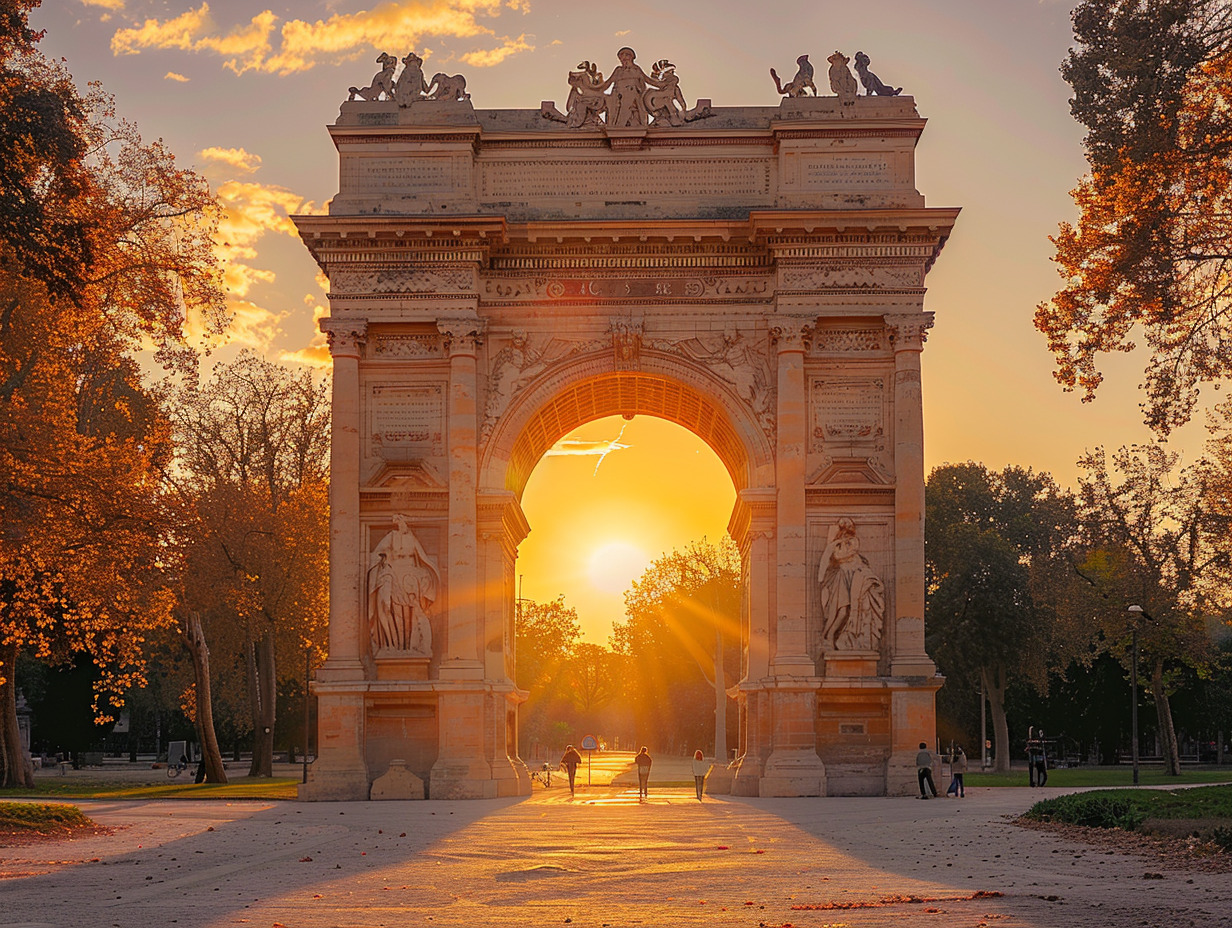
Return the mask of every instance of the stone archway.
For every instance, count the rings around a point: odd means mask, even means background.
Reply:
[[[689,115],[643,114],[643,127],[609,127],[592,112],[474,110],[469,100],[360,100],[346,103],[330,132],[341,156],[340,187],[327,216],[296,216],[302,238],[330,279],[330,316],[322,321],[334,358],[330,657],[313,684],[320,701],[320,753],[305,798],[358,798],[414,792],[420,780],[434,799],[526,794],[531,784],[516,747],[518,692],[511,662],[516,549],[529,529],[518,502],[530,470],[550,445],[577,425],[609,414],[662,416],[697,433],[719,454],[738,491],[730,526],[746,570],[740,756],[732,789],[746,795],[903,794],[913,789],[915,745],[934,736],[933,697],[941,682],[923,647],[923,464],[919,362],[931,315],[923,311],[924,280],[958,213],[927,207],[914,187],[913,150],[924,123],[910,98],[788,98],[778,107],[713,108],[700,103]]]

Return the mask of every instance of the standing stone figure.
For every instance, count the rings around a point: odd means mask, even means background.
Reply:
[[[628,47],[623,47],[617,53],[620,63],[600,88],[602,92],[613,87],[609,103],[607,124],[609,128],[642,128],[648,124],[650,117],[644,97],[649,86],[661,90],[666,83],[650,77],[635,62],[635,51]]]
[[[848,651],[874,651],[879,649],[885,614],[885,592],[883,583],[873,572],[868,561],[859,551],[859,544],[854,523],[850,518],[842,517],[830,529],[826,548],[821,559],[818,578],[820,583],[823,624],[822,639],[823,650]]]
[[[439,570],[408,526],[404,516],[397,515],[397,529],[389,533],[380,541],[371,556],[368,574],[370,636],[374,655],[386,650],[430,657],[432,653],[432,636],[428,611],[438,595],[440,584]]]

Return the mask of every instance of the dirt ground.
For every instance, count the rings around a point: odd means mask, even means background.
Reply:
[[[1232,924],[1232,882],[1228,875],[1012,823],[1030,803],[1061,790],[970,789],[965,800],[888,798],[762,799],[694,798],[690,789],[652,787],[649,802],[637,802],[636,791],[620,784],[597,786],[593,782],[570,800],[567,788],[538,789],[530,799],[463,802],[312,803],[236,801],[78,802],[88,816],[114,833],[0,849],[0,927],[62,925],[66,909],[79,924],[128,926],[153,923],[202,928],[243,924],[297,928],[404,926],[716,926],[818,928],[881,926],[1087,926],[1091,928],[1222,927]]]

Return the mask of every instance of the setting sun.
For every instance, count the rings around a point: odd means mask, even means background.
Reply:
[[[614,416],[593,421],[562,438],[535,466],[521,502],[532,531],[519,547],[517,570],[522,579],[522,597],[542,602],[564,595],[567,604],[576,608],[582,628],[590,641],[605,642],[613,622],[624,618],[623,594],[655,558],[705,537],[715,542],[724,536],[736,496],[732,481],[716,454],[697,436],[670,421],[639,415],[629,422]]]
[[[630,587],[631,582],[640,576],[648,565],[651,559],[642,549],[630,543],[618,540],[606,543],[595,549],[590,558],[588,574],[591,584],[598,589],[607,593],[622,593]]]

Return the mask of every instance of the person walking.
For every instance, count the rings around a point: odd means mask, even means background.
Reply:
[[[695,782],[696,796],[697,800],[702,802],[704,782],[710,771],[711,765],[704,760],[703,752],[700,749],[695,751],[692,763],[692,770]]]
[[[573,745],[569,744],[561,758],[559,766],[567,772],[569,787],[571,796],[575,795],[575,781],[577,769],[582,760],[580,753],[575,749]]]
[[[930,799],[929,794],[925,790],[926,784],[934,799],[938,795],[932,775],[932,767],[933,759],[926,742],[920,742],[917,757],[918,779],[921,799]]]
[[[652,759],[649,754],[647,746],[642,746],[639,752],[635,757],[635,763],[637,766],[637,772],[639,788],[639,800],[648,797],[648,782],[649,774],[652,763]]]
[[[967,769],[967,758],[961,746],[957,746],[954,750],[951,757],[952,780],[947,790],[947,795],[952,793],[958,798],[965,798],[964,776]]]

